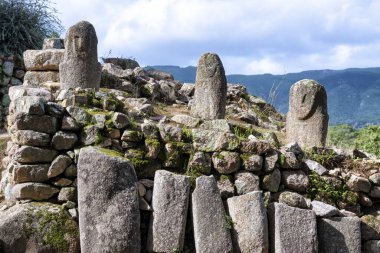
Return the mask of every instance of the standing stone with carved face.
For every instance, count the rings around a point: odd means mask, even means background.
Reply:
[[[321,147],[325,146],[328,127],[328,120],[329,118],[327,110],[327,95],[324,87],[315,81],[308,79],[304,79],[292,85],[290,89],[289,102],[289,110],[287,114],[286,125],[286,135],[288,143],[297,142],[302,147],[311,147],[316,146]]]
[[[95,29],[94,29],[93,25],[86,21],[82,21],[69,28],[65,38],[65,50],[64,61],[59,65],[60,75],[60,80],[63,87],[68,88],[72,87],[91,88],[99,89],[101,73],[101,66],[97,58],[97,44],[98,42]]]
[[[227,90],[227,83],[223,66],[218,54],[206,53],[201,56],[198,64],[196,78],[194,98],[194,104],[191,109],[192,116],[204,119],[223,119],[225,115],[226,98]]]

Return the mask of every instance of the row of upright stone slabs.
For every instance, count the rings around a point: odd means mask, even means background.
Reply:
[[[194,192],[190,194],[190,184],[188,176],[178,175],[164,170],[160,170],[155,173],[152,206],[153,210],[150,221],[147,244],[147,251],[152,252],[170,252],[183,250],[186,226],[193,226],[196,252],[285,252],[313,253],[318,252],[338,252],[361,253],[360,219],[356,217],[318,217],[314,211],[292,207],[279,203],[272,203],[268,210],[268,218],[261,191],[255,191],[227,199],[226,211],[214,176],[202,176],[197,178]],[[80,235],[82,252],[141,252],[140,226],[140,214],[137,189],[136,188],[137,178],[132,165],[117,152],[88,146],[80,151],[78,163],[78,198]],[[186,224],[191,195],[191,212],[193,224]]]
[[[78,199],[81,248],[82,252],[140,252],[140,214],[138,196],[136,187],[137,179],[134,169],[126,159],[116,152],[94,147],[87,147],[80,150],[78,162]],[[224,207],[217,184],[213,176],[202,176],[196,179],[196,187],[192,195],[192,212],[196,252],[233,252],[234,247],[236,252],[268,252],[268,237],[266,213],[264,206],[261,192],[253,192],[240,196],[228,199],[228,207],[232,220],[230,221]],[[155,173],[152,206],[153,210],[150,222],[147,244],[148,252],[170,252],[183,250],[186,226],[191,224],[186,224],[190,200],[190,184],[189,177],[172,173],[164,170],[160,170]],[[233,229],[232,238],[230,231],[233,223]]]

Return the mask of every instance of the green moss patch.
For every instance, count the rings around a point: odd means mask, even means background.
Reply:
[[[41,239],[40,244],[41,243],[59,251],[60,252],[66,252],[69,248],[70,243],[68,240],[71,238],[77,238],[79,235],[79,229],[77,223],[71,219],[69,215],[62,207],[58,207],[53,209],[51,204],[43,204],[36,203],[36,208],[30,209],[28,217],[23,228],[24,234],[29,238],[32,236],[34,236]]]
[[[135,169],[136,170],[140,170],[138,169],[142,168],[150,163],[149,159],[148,159],[145,157],[146,153],[144,150],[134,149],[129,149],[128,151],[130,156],[129,159],[133,165]]]
[[[119,158],[126,159],[123,154],[117,151],[109,149],[103,148],[99,148],[100,152],[101,152],[106,155],[113,157],[115,157]]]

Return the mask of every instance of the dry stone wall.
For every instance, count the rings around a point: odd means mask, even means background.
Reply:
[[[8,92],[9,87],[14,86],[21,85],[25,74],[24,67],[22,61],[18,58],[14,56],[4,55],[0,53],[0,97],[1,101],[0,108],[0,128],[4,127],[5,120],[8,113],[8,109],[10,101],[9,97]]]
[[[63,39],[59,39],[49,38],[44,40],[43,49],[41,50],[28,50],[24,52],[23,56],[27,72],[25,74],[23,85],[26,86],[30,86],[34,87],[43,86],[54,88],[60,87],[59,68],[59,64],[63,61],[65,49],[64,51]]]
[[[380,232],[375,221],[378,216],[363,215],[361,220],[357,216],[370,205],[375,208],[380,197],[377,193],[379,186],[379,167],[374,166],[367,176],[339,169],[327,168],[315,161],[305,158],[306,154],[297,144],[290,144],[277,150],[270,142],[253,137],[245,138],[234,133],[232,124],[225,120],[202,121],[187,115],[177,115],[171,118],[164,118],[138,113],[131,107],[130,111],[124,111],[122,104],[130,106],[146,100],[129,97],[114,90],[68,89],[54,94],[42,87],[19,86],[10,89],[11,105],[8,130],[12,138],[7,147],[7,156],[3,162],[5,169],[2,176],[2,190],[9,202],[46,201],[60,204],[73,220],[78,220],[78,204],[81,209],[80,216],[82,241],[94,243],[82,243],[82,250],[115,249],[134,251],[169,252],[173,249],[201,252],[211,252],[216,248],[221,252],[268,252],[271,247],[274,253],[282,249],[294,252],[313,252],[339,247],[329,242],[331,238],[347,248],[348,252],[360,252],[362,247],[371,248],[380,237]],[[117,219],[131,230],[117,229],[114,224],[108,230],[109,244],[96,246],[100,238],[107,238],[100,232],[83,231],[92,227],[107,226]],[[323,189],[327,185],[337,185],[336,189],[343,196],[338,199],[331,198]],[[128,220],[125,214],[123,202],[131,204],[131,199],[135,199],[133,209],[127,208],[138,219]],[[114,178],[134,188],[128,193],[121,193],[120,183],[111,183]],[[83,146],[98,146],[99,153],[85,153]],[[115,156],[126,157],[125,165],[113,165],[115,160]],[[119,171],[118,167],[129,168],[134,178]],[[313,154],[322,154],[330,150],[315,149]],[[95,213],[101,211],[105,216],[101,219]],[[113,202],[122,204],[118,210]],[[319,188],[317,194],[309,189]],[[270,211],[267,218],[266,207]],[[96,200],[95,195],[103,200]]]

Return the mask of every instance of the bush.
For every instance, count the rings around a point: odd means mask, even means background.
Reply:
[[[358,134],[355,140],[355,147],[380,157],[380,125],[373,125],[360,129],[358,132]]]
[[[21,56],[24,51],[28,49],[37,49],[41,48],[44,38],[51,37],[56,37],[62,32],[63,28],[59,20],[56,16],[57,12],[52,6],[52,2],[49,0],[0,0],[0,52],[7,54],[11,54]]]
[[[380,157],[380,125],[373,125],[357,130],[352,127],[348,125],[338,125],[336,126],[329,127],[328,138],[328,142],[330,146],[334,146],[340,148],[358,149],[375,155]]]
[[[348,125],[335,125],[337,126],[333,126],[329,127],[328,134],[328,143],[330,146],[334,146],[342,148],[353,148],[355,144],[355,140],[358,134],[357,130],[355,130],[352,126]]]

